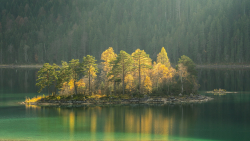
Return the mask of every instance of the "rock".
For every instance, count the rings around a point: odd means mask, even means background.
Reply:
[[[175,97],[170,97],[170,99],[175,99]]]
[[[182,96],[181,92],[179,95],[180,96]]]
[[[191,96],[193,96],[192,92],[190,95]]]

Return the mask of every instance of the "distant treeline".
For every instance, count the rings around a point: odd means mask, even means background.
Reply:
[[[185,55],[189,56],[194,62],[199,64],[208,63],[250,63],[250,40],[249,36],[250,32],[250,0],[1,0],[0,11],[0,64],[14,64],[44,63],[46,62],[59,64],[61,60],[68,61],[72,59],[80,59],[88,54],[94,56],[97,60],[101,60],[101,53],[109,47],[113,47],[116,54],[123,50],[131,54],[135,49],[139,48],[145,50],[153,60],[156,60],[157,54],[161,49],[164,46],[172,63],[177,63],[180,56]]]

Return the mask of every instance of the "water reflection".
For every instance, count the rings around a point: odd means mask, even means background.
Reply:
[[[225,89],[228,91],[250,91],[250,86],[249,88],[250,81],[249,76],[250,78],[250,70],[248,69],[198,69],[198,81],[200,85],[201,86],[199,90],[204,91],[209,91],[211,90],[220,88]]]
[[[187,111],[184,110],[185,106],[173,106],[175,107],[167,106],[157,106],[153,107],[147,106],[121,106],[88,107],[88,106],[77,108],[55,107],[48,107],[30,106],[26,105],[26,112],[32,111],[36,110],[40,117],[54,116],[58,117],[56,123],[52,123],[62,125],[66,134],[68,132],[72,140],[74,139],[74,135],[80,132],[84,133],[88,132],[91,139],[95,140],[99,139],[100,135],[97,136],[98,133],[102,133],[101,138],[105,140],[110,140],[118,138],[116,132],[131,134],[133,134],[132,138],[147,140],[155,139],[155,135],[160,135],[162,140],[167,140],[178,128],[178,134],[182,136],[187,135],[187,130],[188,126],[194,122],[195,118],[195,111],[190,108],[190,105],[185,108],[189,107],[188,113],[193,115],[192,118],[186,117]],[[47,131],[49,127],[45,128],[43,126],[50,126],[49,123],[45,123],[43,120],[44,124],[40,124],[41,133]]]

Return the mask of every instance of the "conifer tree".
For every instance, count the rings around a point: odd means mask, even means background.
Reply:
[[[38,90],[39,94],[46,86],[48,89],[48,94],[51,94],[49,93],[50,87],[51,85],[56,83],[57,77],[58,79],[56,69],[60,68],[56,65],[54,63],[52,67],[49,63],[45,63],[42,68],[38,71],[38,79],[35,81],[39,81],[36,84],[36,86],[38,86],[41,88]]]
[[[144,70],[148,69],[152,67],[151,64],[152,62],[150,57],[149,59],[149,55],[144,52],[144,50],[137,49],[134,53],[131,54],[133,55],[131,55],[134,61],[134,67],[137,72],[138,70],[139,82],[139,91],[141,94],[141,71]]]
[[[117,56],[117,54],[115,54],[113,49],[114,48],[110,47],[108,49],[104,51],[101,55],[101,60],[105,61],[101,63],[103,66],[103,70],[105,73],[105,78],[106,76],[105,80],[107,84],[107,85],[110,89],[109,82],[110,84],[109,80],[113,77],[112,75],[108,77],[107,76],[111,71],[113,67],[114,64],[110,63],[115,60]],[[111,94],[111,89],[110,92]]]
[[[68,82],[70,79],[69,74],[70,76],[69,66],[67,62],[63,61],[62,62],[62,67],[60,69],[58,76],[57,86],[58,88],[62,88],[63,87],[63,83],[66,82]]]
[[[81,75],[82,70],[81,63],[80,65],[79,59],[72,59],[69,64],[69,74],[71,79],[73,79],[74,86],[75,92],[76,95],[77,93],[77,86],[76,82],[78,81],[79,77],[80,73]]]
[[[170,68],[170,63],[169,59],[167,55],[167,53],[164,47],[162,47],[161,51],[157,56],[157,63],[160,63],[164,65],[168,68]]]
[[[91,76],[92,78],[96,76],[96,74],[98,71],[97,64],[94,62],[96,62],[95,57],[94,57],[90,55],[85,56],[87,57],[83,57],[83,71],[86,77],[87,76],[89,80],[89,93],[91,96],[91,90],[90,88],[91,84],[90,82]]]
[[[124,51],[122,50],[121,49],[120,53],[115,61],[115,64],[112,70],[114,71],[115,70],[118,72],[120,72],[122,79],[123,90],[123,94],[124,94],[125,88],[124,84],[124,80],[126,76],[127,72],[128,74],[132,68],[132,61],[133,61],[130,55]]]

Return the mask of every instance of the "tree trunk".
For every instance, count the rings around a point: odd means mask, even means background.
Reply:
[[[123,60],[123,96],[124,94],[124,58]]]
[[[49,78],[48,73],[47,71],[47,73],[47,78],[49,84]],[[48,86],[48,95],[50,95],[49,92],[49,85]]]
[[[91,95],[90,84],[90,68],[89,71],[89,95]]]
[[[183,84],[182,77],[181,75],[181,79],[182,89],[182,95],[183,93]]]
[[[56,81],[54,81],[54,86],[55,96],[56,94]]]
[[[116,95],[116,83],[114,79],[114,95]]]
[[[77,90],[76,81],[74,79],[74,83],[75,95],[77,95]]]
[[[140,70],[140,55],[139,57],[139,93],[141,93],[141,84],[140,86],[141,81]]]

